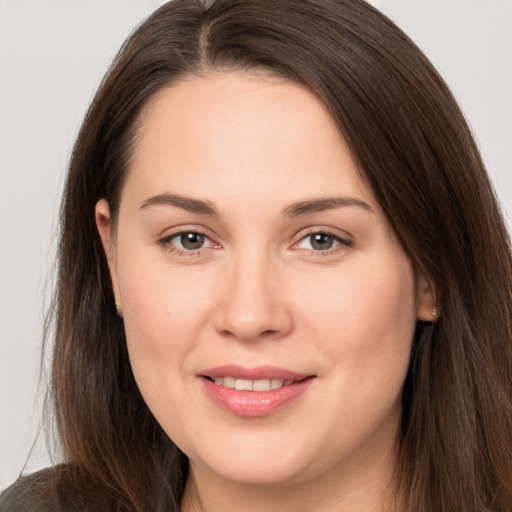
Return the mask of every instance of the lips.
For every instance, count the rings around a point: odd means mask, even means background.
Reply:
[[[277,379],[299,381],[304,379],[311,375],[297,372],[291,370],[267,365],[263,365],[251,368],[235,365],[224,365],[208,369],[199,372],[199,375],[210,378],[213,380],[218,377],[222,377],[231,376],[236,379],[260,380],[263,379]]]
[[[234,365],[229,365],[201,371],[199,376],[208,397],[217,405],[233,415],[255,417],[268,415],[278,411],[307,391],[315,375],[303,374],[280,368],[268,366],[262,366],[250,369]]]

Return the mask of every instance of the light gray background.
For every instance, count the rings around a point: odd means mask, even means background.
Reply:
[[[128,33],[162,1],[146,0],[0,0],[0,374],[0,490],[14,480],[22,468],[39,430],[41,402],[38,390],[39,357],[44,312],[51,290],[58,204],[70,149],[85,110],[109,62]],[[452,88],[473,128],[508,218],[512,216],[512,95],[512,2],[508,0],[372,0],[373,4],[385,12],[413,38],[436,65]],[[37,469],[50,463],[41,439],[36,445],[27,468]]]

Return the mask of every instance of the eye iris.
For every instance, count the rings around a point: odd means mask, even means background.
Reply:
[[[180,241],[183,247],[189,250],[193,250],[201,248],[204,243],[204,235],[197,233],[185,233],[180,236]]]
[[[318,233],[311,236],[311,245],[314,250],[327,250],[332,248],[334,240],[333,237],[327,234]]]

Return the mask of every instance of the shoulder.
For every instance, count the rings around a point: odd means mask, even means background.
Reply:
[[[16,482],[0,494],[0,512],[24,512],[35,511],[48,512],[58,510],[58,501],[53,484],[55,476],[55,472],[54,468],[49,468],[33,474],[20,477]]]
[[[28,475],[23,476],[0,494],[0,512],[82,512],[90,510],[97,510],[94,497],[91,487],[76,468],[70,465],[60,465]]]

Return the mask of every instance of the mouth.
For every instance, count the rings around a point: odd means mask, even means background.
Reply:
[[[280,410],[307,392],[317,375],[300,374],[289,370],[266,366],[249,369],[234,365],[230,365],[204,371],[198,374],[208,397],[218,406],[230,413],[237,416],[254,417],[266,416]]]
[[[250,379],[237,378],[230,376],[223,377],[219,376],[214,378],[207,376],[201,376],[218,386],[222,386],[239,391],[264,392],[279,389],[285,386],[289,386],[299,382],[302,382],[306,379],[312,377],[306,377],[298,380],[288,379],[273,378],[252,380]]]

